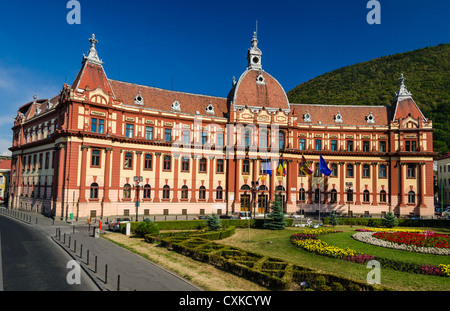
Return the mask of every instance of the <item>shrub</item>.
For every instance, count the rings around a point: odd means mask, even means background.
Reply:
[[[382,220],[382,225],[388,228],[392,228],[397,226],[398,224],[398,220],[395,215],[391,212],[388,212]]]
[[[213,231],[217,231],[221,229],[222,227],[221,221],[220,220],[216,214],[212,214],[212,216],[207,218],[206,223],[209,229],[209,230]]]
[[[143,221],[136,227],[135,232],[136,235],[144,236],[148,234],[158,234],[159,232],[159,228],[157,224],[151,221]]]
[[[339,221],[335,210],[334,209],[331,213],[329,221],[329,223],[333,226],[339,225]]]
[[[287,225],[283,211],[283,208],[278,194],[277,193],[275,200],[272,204],[271,208],[271,212],[268,216],[268,218],[264,224],[264,228],[272,230],[283,230],[286,226]]]
[[[345,291],[344,287],[343,286],[343,285],[338,282],[332,282],[331,285],[332,290],[335,291]]]

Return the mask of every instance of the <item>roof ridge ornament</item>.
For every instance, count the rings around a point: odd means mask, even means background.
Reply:
[[[261,50],[258,48],[257,43],[258,45],[257,33],[258,32],[254,31],[252,40],[251,41],[252,46],[249,48],[247,56],[248,63],[248,67],[246,68],[251,69],[262,70],[261,62],[262,54]]]
[[[396,93],[396,96],[397,98],[402,97],[410,97],[412,96],[411,92],[408,91],[406,86],[404,82],[405,82],[406,78],[404,76],[402,72],[400,79],[399,77],[399,79],[401,82],[400,87],[398,93]]]
[[[91,43],[90,49],[88,53],[88,57],[83,54],[83,64],[87,61],[96,65],[103,65],[103,62],[99,59],[98,54],[95,47],[96,43],[98,43],[98,40],[95,39],[95,34],[92,34],[92,36],[89,40]]]

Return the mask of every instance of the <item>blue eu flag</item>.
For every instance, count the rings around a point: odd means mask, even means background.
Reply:
[[[328,167],[325,161],[321,155],[320,158],[320,172],[325,175],[328,176],[330,176],[332,171]]]

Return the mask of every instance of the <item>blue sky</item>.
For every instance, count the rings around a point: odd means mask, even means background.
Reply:
[[[71,84],[79,71],[83,54],[88,54],[90,37],[93,32],[98,40],[97,50],[109,78],[170,89],[180,91],[225,97],[230,89],[233,75],[238,79],[246,67],[246,55],[257,19],[259,46],[263,53],[262,66],[279,81],[287,92],[297,85],[334,69],[384,56],[450,42],[450,0],[378,0],[381,6],[381,25],[369,25],[365,19],[370,10],[366,6],[369,0],[324,0],[320,1],[286,0],[166,1],[132,0],[125,1],[103,0],[80,0],[81,23],[69,25],[66,18],[71,9],[65,8],[69,0],[34,0],[30,1],[3,1],[0,5],[0,106],[2,110],[0,117],[0,154],[8,154],[7,148],[11,145],[13,119],[19,107],[32,99],[35,91],[39,98],[49,98],[59,93],[64,82]]]

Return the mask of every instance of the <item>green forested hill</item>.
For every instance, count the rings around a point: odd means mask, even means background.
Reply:
[[[415,101],[426,117],[433,121],[434,133],[434,151],[442,154],[450,151],[450,44],[441,44],[434,47],[428,47],[413,51],[387,56],[345,67],[322,75],[299,85],[287,93],[290,103],[315,104],[370,105],[391,105],[394,97],[400,85],[399,78],[402,72],[407,79],[405,83],[408,89],[412,94]]]

